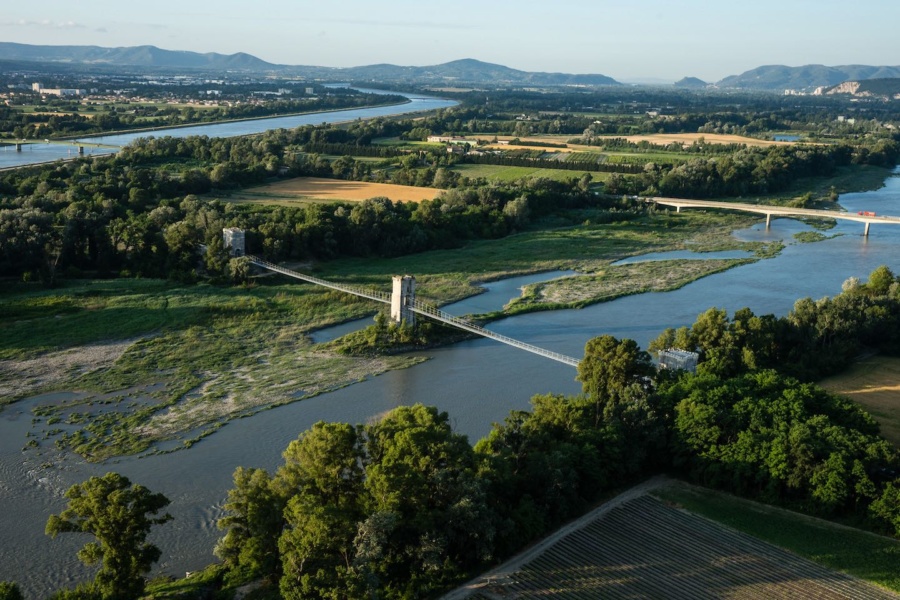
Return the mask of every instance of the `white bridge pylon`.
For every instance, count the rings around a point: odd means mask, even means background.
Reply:
[[[404,306],[407,310],[496,341],[575,367],[580,363],[578,359],[544,349],[491,331],[460,318],[449,314],[429,304],[414,299],[410,302],[405,302]],[[307,282],[390,305],[392,301],[392,294],[358,287],[334,283],[326,280],[303,274],[279,266],[252,255],[247,255],[251,263],[265,269]]]

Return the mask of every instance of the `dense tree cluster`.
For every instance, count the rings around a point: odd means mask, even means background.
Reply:
[[[649,345],[651,350],[674,348],[701,352],[700,371],[718,376],[727,377],[759,369],[776,368],[782,372],[807,380],[813,380],[840,371],[865,349],[874,349],[892,353],[900,352],[900,283],[888,267],[882,266],[874,270],[864,285],[853,277],[845,283],[841,294],[816,301],[809,298],[799,299],[787,316],[777,318],[772,315],[756,316],[747,307],[736,311],[730,321],[724,309],[712,308],[701,314],[690,328],[668,329]]]
[[[397,408],[376,424],[361,426],[319,422],[289,445],[284,454],[285,462],[272,477],[260,470],[239,469],[225,508],[229,514],[220,524],[229,531],[215,550],[227,566],[251,576],[278,578],[283,598],[383,597],[388,598],[422,597],[440,589],[492,555],[494,532],[483,482],[477,478],[475,453],[464,436],[451,432],[447,414],[421,405]]]
[[[810,384],[804,384],[770,369],[727,378],[704,374],[684,378],[664,388],[659,402],[673,407],[674,420],[671,432],[673,466],[701,484],[768,501],[780,503],[824,516],[845,515],[866,516],[866,509],[900,468],[895,447],[878,435],[878,427],[870,416],[849,400],[836,397]]]
[[[630,178],[615,175],[606,183],[606,192],[614,194],[662,195],[671,197],[704,198],[773,193],[787,189],[798,177],[831,176],[838,167],[854,164],[865,164],[879,166],[893,166],[900,158],[900,143],[892,140],[881,139],[870,146],[824,145],[813,146],[801,145],[767,147],[747,147],[734,150],[723,156],[705,156],[670,165],[647,162],[638,176]]]

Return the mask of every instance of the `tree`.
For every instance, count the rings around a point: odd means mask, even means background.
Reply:
[[[283,568],[280,586],[282,594],[288,600],[312,597],[353,597],[349,591],[355,586],[354,555],[354,540],[358,522],[362,520],[366,496],[363,487],[363,449],[360,431],[349,424],[319,422],[290,444],[284,453],[285,463],[276,474],[275,487],[289,500],[285,513],[285,529],[278,542]]]
[[[491,555],[494,535],[493,518],[487,506],[483,484],[476,476],[474,451],[464,436],[452,432],[447,413],[419,404],[395,409],[381,421],[366,427],[369,461],[365,486],[371,497],[372,513],[360,527],[355,542],[360,572],[386,592],[384,597],[422,597],[434,592]]]
[[[68,506],[61,514],[49,516],[45,532],[54,538],[60,533],[73,532],[88,533],[95,537],[97,541],[87,543],[78,553],[79,560],[89,566],[102,562],[102,566],[95,577],[94,588],[105,599],[126,600],[141,597],[145,586],[144,576],[161,555],[161,550],[145,541],[152,526],[172,520],[170,515],[155,516],[170,503],[162,493],[151,493],[147,488],[130,482],[126,477],[112,472],[100,477],[91,477],[88,481],[71,486],[65,494],[69,501]]]
[[[595,424],[599,424],[603,417],[609,418],[617,410],[616,406],[639,394],[648,384],[649,376],[655,371],[649,354],[641,349],[634,340],[626,339],[621,341],[612,336],[604,335],[590,339],[586,345],[584,357],[578,366],[577,380],[582,382],[584,391],[595,403]]]
[[[871,503],[869,509],[871,514],[889,524],[894,535],[900,535],[900,480],[894,480],[886,484],[882,492],[881,496]]]
[[[866,287],[874,295],[884,295],[888,293],[891,284],[895,282],[895,278],[893,272],[885,265],[881,265],[871,272]]]
[[[12,582],[0,581],[0,600],[23,600],[23,596],[17,584]]]
[[[234,487],[229,492],[224,507],[227,515],[218,521],[218,528],[228,531],[217,545],[214,552],[229,568],[243,572],[249,577],[276,576],[280,571],[280,557],[278,551],[278,538],[284,526],[283,514],[286,501],[282,495],[275,492],[271,479],[264,469],[238,467],[233,475]]]
[[[245,256],[232,258],[228,262],[227,270],[229,275],[234,283],[239,284],[245,284],[249,281],[251,272],[251,262],[249,258]]]

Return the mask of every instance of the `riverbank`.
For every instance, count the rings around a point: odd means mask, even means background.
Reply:
[[[422,355],[349,356],[308,339],[311,331],[372,314],[376,308],[365,300],[309,285],[287,283],[268,277],[251,287],[184,286],[153,280],[74,281],[55,291],[24,284],[10,286],[0,297],[7,335],[0,343],[0,370],[6,380],[23,382],[6,400],[52,392],[77,392],[43,402],[32,428],[33,453],[50,444],[98,462],[122,454],[165,452],[190,446],[231,420],[304,399],[426,360]],[[689,213],[658,219],[645,219],[613,224],[529,232],[499,240],[477,242],[457,250],[431,252],[388,260],[356,260],[319,264],[316,273],[339,282],[387,290],[393,273],[416,273],[421,298],[439,305],[480,293],[479,282],[558,268],[594,271],[620,258],[650,251],[685,249],[749,249],[760,245],[722,240],[722,235],[749,222],[745,216]],[[51,380],[38,367],[53,357],[78,356],[112,340],[117,351],[102,362],[74,361]],[[648,288],[647,277],[630,277],[620,293],[637,293]],[[681,284],[709,273],[703,269],[679,269]]]
[[[181,286],[161,281],[124,279],[102,282],[73,282],[59,291],[24,285],[11,286],[0,298],[6,320],[6,338],[0,342],[0,372],[4,380],[24,382],[1,397],[6,401],[48,392],[79,392],[44,404],[31,430],[31,452],[50,444],[98,461],[126,454],[168,452],[190,446],[230,421],[330,391],[426,360],[420,355],[347,356],[328,345],[312,343],[310,332],[373,314],[375,307],[364,300],[307,285],[282,282],[269,276],[249,287]],[[755,215],[695,211],[677,214],[669,212],[609,224],[533,230],[497,240],[476,241],[459,249],[427,252],[390,259],[345,259],[313,265],[312,272],[328,280],[388,291],[394,273],[415,273],[420,299],[442,306],[480,293],[482,282],[564,269],[575,275],[532,284],[520,298],[509,298],[504,310],[480,316],[489,320],[527,312],[582,307],[648,291],[672,291],[705,277],[778,254],[783,245],[780,239],[741,242],[730,234],[760,221]],[[617,260],[653,253],[674,251],[712,252],[743,251],[748,257],[703,260],[701,255],[669,261],[614,265]],[[117,350],[101,362],[69,360],[106,343]],[[37,365],[66,364],[64,374],[49,378]]]
[[[408,99],[403,102],[388,102],[338,108],[288,112],[249,117],[229,119],[221,119],[209,121],[199,121],[175,124],[168,124],[149,127],[140,127],[99,132],[93,132],[86,135],[73,136],[69,135],[57,136],[49,135],[48,139],[55,141],[69,141],[90,140],[97,137],[142,133],[150,133],[162,130],[179,129],[189,127],[233,123],[249,122],[267,119],[300,116],[312,114],[327,114],[339,112],[371,108],[379,108],[391,106],[400,106],[411,103],[412,99]],[[0,140],[0,146],[14,144],[15,140],[9,138]]]
[[[250,122],[268,119],[301,116],[312,114],[330,114],[361,109],[378,108],[393,106],[400,106],[411,103],[413,101],[409,99],[403,102],[389,102],[339,108],[282,113],[275,113],[268,115],[231,119],[225,119],[210,121],[201,121],[169,125],[162,125],[153,127],[119,130],[97,133],[92,133],[86,136],[64,136],[50,139],[59,140],[89,140],[99,137],[140,133],[151,133],[164,130],[211,125],[234,123]]]

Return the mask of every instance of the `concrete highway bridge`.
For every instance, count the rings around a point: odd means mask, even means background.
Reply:
[[[9,146],[14,146],[17,152],[22,152],[25,146],[35,144],[49,144],[65,146],[73,146],[78,148],[78,155],[84,155],[84,148],[96,148],[119,149],[122,147],[117,145],[75,140],[53,139],[24,139],[20,140],[11,140],[3,144]]]
[[[710,208],[748,212],[766,215],[766,228],[770,227],[772,216],[795,217],[808,217],[838,219],[865,223],[864,236],[868,236],[871,224],[889,224],[900,225],[900,217],[894,216],[877,215],[873,212],[853,213],[814,209],[793,208],[784,206],[728,202],[694,200],[660,197],[646,198],[647,202],[676,208],[676,212],[680,212],[682,208]]]

